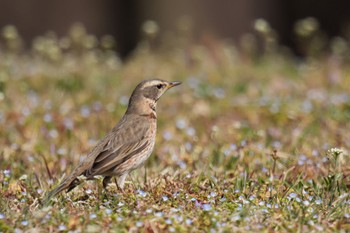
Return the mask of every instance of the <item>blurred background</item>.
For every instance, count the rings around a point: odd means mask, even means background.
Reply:
[[[191,38],[197,42],[207,41],[211,38],[229,39],[237,43],[246,35],[250,33],[262,32],[269,29],[269,35],[274,35],[274,40],[278,40],[278,43],[292,49],[295,54],[303,56],[305,52],[298,42],[298,36],[317,31],[318,37],[327,40],[339,36],[350,39],[350,2],[342,0],[327,1],[323,0],[312,0],[306,1],[296,0],[290,1],[268,0],[224,0],[220,1],[200,0],[189,1],[185,0],[172,1],[156,0],[145,1],[139,0],[122,1],[118,0],[90,1],[82,0],[68,1],[50,0],[52,1],[38,0],[17,1],[9,0],[2,0],[0,4],[0,28],[3,29],[7,25],[12,25],[16,27],[23,41],[24,48],[28,48],[33,40],[38,36],[52,30],[60,37],[67,34],[72,25],[78,22],[85,26],[87,33],[100,37],[104,35],[112,35],[116,41],[115,48],[120,56],[124,58],[134,50],[143,35],[141,28],[147,20],[152,20],[149,30],[159,30],[161,34],[165,35],[169,32],[175,32],[184,28],[191,32]],[[265,19],[265,21],[257,21],[257,19]]]

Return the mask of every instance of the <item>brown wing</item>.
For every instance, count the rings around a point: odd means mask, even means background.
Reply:
[[[102,154],[97,157],[94,163],[91,168],[87,171],[86,175],[88,176],[103,175],[107,175],[113,170],[117,168],[122,164],[123,164],[132,157],[140,154],[150,146],[150,140],[144,138],[143,140],[123,145],[119,148],[115,150],[111,150],[103,152]],[[127,168],[132,166],[131,163]],[[125,171],[120,171],[121,174]]]
[[[102,146],[99,153],[94,155],[94,159],[90,166],[84,171],[84,175],[88,176],[102,175],[106,175],[112,170],[130,158],[140,153],[147,148],[150,144],[150,138],[146,136],[150,129],[150,125],[143,117],[135,116],[130,115],[128,121],[124,122],[123,127],[114,128],[110,133],[109,140],[105,143],[103,148]]]

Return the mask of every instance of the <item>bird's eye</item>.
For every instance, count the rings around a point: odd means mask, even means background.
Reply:
[[[160,89],[164,86],[162,84],[158,84],[156,87],[159,89]]]

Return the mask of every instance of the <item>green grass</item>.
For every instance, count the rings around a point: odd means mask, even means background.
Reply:
[[[1,46],[0,73],[0,232],[28,232],[33,229],[39,232],[180,232],[274,232],[350,232],[349,164],[350,130],[350,85],[348,55],[330,54],[298,61],[279,50],[259,55],[217,40],[208,46],[181,41],[162,44],[156,49],[149,45],[153,41],[143,41],[128,60],[123,62],[110,50],[99,44],[80,43],[70,35],[62,39],[48,33],[29,51],[23,51],[14,43],[18,38],[5,38]],[[102,188],[101,180],[89,181],[68,193],[59,195],[51,206],[42,208],[38,201],[65,176],[105,133],[114,126],[124,113],[128,97],[138,82],[152,77],[183,81],[182,85],[163,96],[158,105],[158,129],[155,150],[145,167],[130,175],[123,194],[112,184],[107,191]],[[341,148],[339,152],[330,148]]]

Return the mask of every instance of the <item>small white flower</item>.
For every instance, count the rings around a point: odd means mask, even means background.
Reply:
[[[94,192],[90,189],[88,189],[84,192],[89,195],[90,194]]]
[[[86,176],[82,175],[81,175],[76,178],[80,181],[85,181],[87,179]]]
[[[93,177],[98,180],[103,180],[104,178],[104,177],[100,175],[97,175]]]
[[[332,154],[337,156],[343,153],[343,150],[338,148],[332,148],[329,150],[327,151]]]
[[[18,179],[21,180],[27,180],[28,176],[25,174],[23,175]]]

